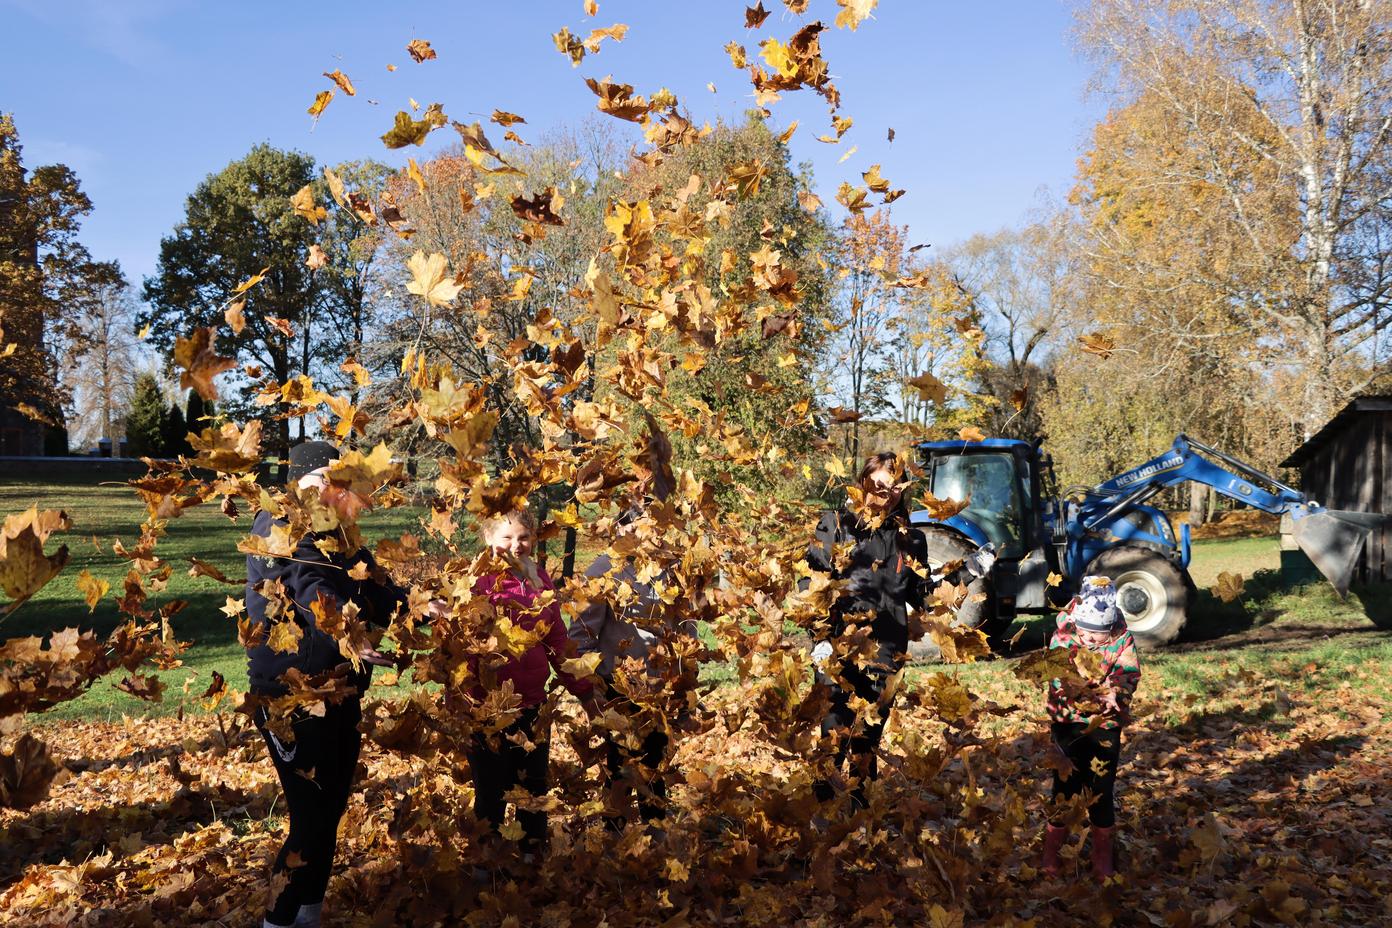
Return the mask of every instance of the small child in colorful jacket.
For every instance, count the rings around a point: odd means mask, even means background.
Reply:
[[[1142,673],[1135,643],[1117,606],[1116,587],[1104,576],[1084,576],[1079,594],[1059,616],[1050,648],[1068,648],[1073,655],[1085,650],[1094,653],[1100,661],[1095,670],[1082,671],[1088,681],[1081,691],[1054,678],[1049,687],[1048,706],[1053,740],[1073,768],[1068,775],[1054,774],[1053,797],[1069,799],[1085,791],[1092,798],[1089,806],[1094,874],[1101,880],[1114,874],[1113,841],[1115,826],[1114,786],[1120,755],[1122,729],[1130,720],[1129,707]],[[1051,823],[1046,830],[1043,871],[1052,878],[1059,872],[1058,854],[1068,830],[1060,823]]]

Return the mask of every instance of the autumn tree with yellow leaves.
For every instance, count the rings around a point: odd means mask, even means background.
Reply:
[[[1392,140],[1387,113],[1392,109],[1392,9],[1372,0],[1288,0],[1095,0],[1080,10],[1080,36],[1099,64],[1099,81],[1120,91],[1122,100],[1097,130],[1094,149],[1084,158],[1078,198],[1093,232],[1090,267],[1100,308],[1116,303],[1134,334],[1165,346],[1155,380],[1172,374],[1190,382],[1224,378],[1227,367],[1254,367],[1267,382],[1286,381],[1265,409],[1284,409],[1305,434],[1320,426],[1350,396],[1365,388],[1386,366],[1392,248],[1385,233]],[[1230,398],[1236,409],[1252,382],[1240,377]]]

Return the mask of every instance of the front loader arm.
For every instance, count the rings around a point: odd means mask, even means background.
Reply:
[[[1380,514],[1328,510],[1309,500],[1304,494],[1244,462],[1180,434],[1168,451],[1147,462],[1094,487],[1067,528],[1071,545],[1077,545],[1084,536],[1168,488],[1192,481],[1204,485],[1231,499],[1274,515],[1292,515],[1295,541],[1343,597],[1347,593],[1353,570],[1370,529],[1382,526],[1388,518]]]
[[[1163,490],[1192,481],[1210,487],[1226,497],[1272,514],[1283,515],[1308,502],[1303,494],[1243,462],[1192,440],[1181,434],[1170,449],[1150,461],[1100,484],[1089,494],[1097,496],[1086,507],[1090,517],[1085,517],[1086,529],[1116,514],[1110,511],[1123,501],[1129,506],[1138,504],[1132,497],[1148,498]],[[1200,451],[1217,458],[1233,469],[1228,470],[1202,456]],[[1264,488],[1257,481],[1269,484],[1275,491]]]

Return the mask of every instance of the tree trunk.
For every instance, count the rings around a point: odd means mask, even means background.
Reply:
[[[1205,523],[1206,509],[1206,501],[1208,488],[1196,482],[1190,482],[1189,487],[1190,494],[1188,512],[1188,520],[1191,527],[1196,528]]]

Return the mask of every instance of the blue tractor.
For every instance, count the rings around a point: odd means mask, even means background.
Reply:
[[[997,636],[1020,614],[1044,614],[1067,603],[1084,575],[1107,575],[1117,586],[1120,607],[1134,636],[1143,646],[1158,647],[1175,640],[1183,629],[1194,587],[1187,570],[1191,551],[1187,524],[1177,535],[1164,511],[1146,503],[1165,490],[1194,480],[1235,501],[1274,514],[1292,516],[1294,540],[1341,595],[1345,595],[1369,529],[1383,524],[1383,515],[1325,509],[1274,478],[1222,452],[1180,434],[1171,448],[1150,461],[1093,487],[1071,487],[1059,494],[1050,458],[1037,443],[1005,439],[935,441],[919,445],[926,488],[936,500],[966,501],[961,512],[935,519],[929,510],[913,512],[912,521],[924,533],[932,567],[961,559],[989,544],[997,556],[993,568],[970,583],[956,620]]]

